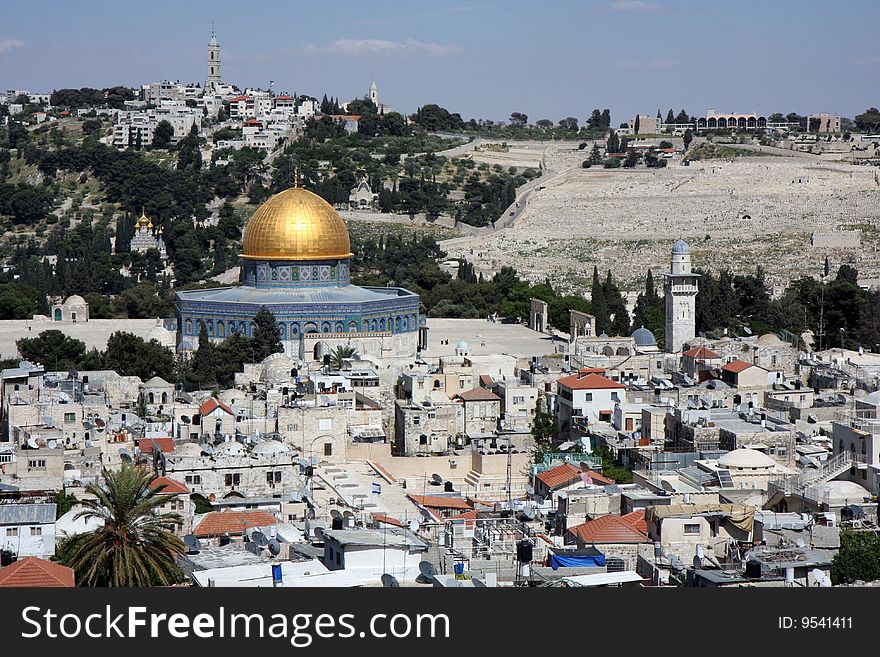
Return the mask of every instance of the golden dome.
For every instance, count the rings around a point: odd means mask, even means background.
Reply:
[[[146,227],[152,228],[152,224],[151,220],[147,217],[142,208],[142,214],[140,218],[136,221],[136,226],[141,227],[141,226]]]
[[[293,187],[275,195],[258,208],[244,229],[242,258],[254,260],[325,260],[346,259],[352,256],[349,236],[346,224],[332,206],[316,194],[302,188]]]

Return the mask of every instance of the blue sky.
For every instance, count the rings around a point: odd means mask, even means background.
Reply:
[[[672,107],[698,114],[710,107],[726,111],[837,112],[848,117],[880,103],[880,0],[739,0],[735,2],[684,0],[470,0],[422,2],[415,0],[248,1],[152,0],[147,3],[43,0],[38,3],[8,3],[0,14],[0,87],[44,91],[64,87],[132,85],[159,79],[204,81],[206,48],[213,19],[222,47],[223,78],[242,87],[276,81],[275,91],[336,95],[342,100],[364,95],[375,77],[382,101],[409,113],[424,103],[435,102],[467,117],[506,119],[513,110],[527,113],[531,121],[577,116],[582,122],[594,107],[610,108],[616,124],[638,111],[651,114]]]

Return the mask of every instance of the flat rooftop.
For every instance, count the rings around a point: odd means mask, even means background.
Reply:
[[[454,355],[457,343],[462,340],[468,342],[472,356],[504,354],[519,358],[552,354],[555,346],[563,348],[568,344],[567,339],[536,332],[521,324],[508,324],[478,319],[427,318],[429,348],[421,353],[424,358],[435,358]],[[440,343],[448,340],[448,344]]]

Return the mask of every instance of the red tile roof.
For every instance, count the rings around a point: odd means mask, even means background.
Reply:
[[[199,406],[199,412],[202,417],[206,416],[218,408],[223,409],[227,414],[233,415],[233,412],[229,406],[213,397]]]
[[[35,557],[25,557],[6,567],[0,569],[0,587],[4,588],[71,587],[75,587],[75,577],[73,569],[59,564]]]
[[[460,509],[469,510],[473,507],[465,499],[458,497],[453,497],[422,495],[417,495],[411,494],[406,496],[415,503],[427,508],[446,509]]]
[[[159,494],[189,494],[190,490],[181,482],[171,478],[162,476],[164,477],[158,477],[150,483],[150,489],[155,490],[164,485],[164,487]]]
[[[477,387],[461,393],[455,396],[467,402],[480,401],[501,401],[500,397],[483,387]]]
[[[388,516],[384,514],[373,513],[372,516],[374,521],[378,523],[386,523],[398,527],[404,527],[403,523],[395,518]]]
[[[445,520],[465,520],[464,524],[466,528],[472,528],[476,525],[475,521],[478,517],[478,512],[475,510],[471,510],[454,516],[450,516]]]
[[[582,375],[591,374],[597,374],[604,375],[606,370],[602,367],[585,367],[583,368],[579,368],[578,373]]]
[[[236,102],[245,101],[249,100],[249,96],[245,95],[241,95],[229,99],[229,103]]]
[[[479,379],[481,386],[487,388],[491,388],[494,384],[493,378],[489,375],[484,374],[480,375]]]
[[[617,389],[624,389],[625,385],[621,384],[596,373],[585,374],[587,375],[576,374],[561,378],[556,382],[560,386],[564,386],[573,390]]]
[[[277,520],[274,515],[264,511],[235,511],[227,510],[207,513],[193,530],[193,534],[198,537],[220,536],[225,533],[232,535],[241,535],[247,528],[262,527],[277,524]]]
[[[619,516],[607,515],[571,528],[567,531],[583,543],[642,543],[650,542],[646,534],[640,531],[631,523]]]
[[[634,528],[647,535],[647,524],[645,518],[645,509],[639,509],[641,510],[634,511],[628,514],[621,516],[621,519],[631,524]]]
[[[735,360],[722,366],[722,370],[737,374],[742,372],[750,367],[753,367],[753,364],[740,360]]]
[[[138,442],[138,448],[142,454],[152,454],[154,446],[157,446],[161,452],[166,453],[174,452],[174,443],[172,437],[160,437],[158,438],[141,438]]]
[[[591,470],[583,470],[569,463],[563,463],[563,464],[547,470],[537,475],[537,479],[539,480],[552,490],[563,487],[581,480],[581,474],[585,473],[589,475],[593,482],[602,485],[612,485],[615,481]]]
[[[704,346],[700,345],[685,352],[683,355],[689,357],[696,359],[707,359],[705,360],[721,359],[720,355]]]

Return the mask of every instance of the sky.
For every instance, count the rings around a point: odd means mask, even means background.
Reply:
[[[0,87],[42,92],[65,87],[135,86],[153,80],[205,81],[207,44],[213,21],[221,45],[223,81],[265,88],[274,79],[276,92],[337,96],[341,101],[364,96],[375,78],[381,101],[407,114],[424,104],[437,103],[467,118],[506,120],[514,110],[528,115],[530,122],[574,116],[583,122],[593,108],[610,108],[615,124],[638,113],[652,114],[672,108],[700,116],[707,108],[732,112],[833,112],[850,117],[880,103],[880,0],[744,0],[720,2],[713,0],[405,0],[246,0],[152,0],[145,2],[42,0],[38,3],[8,2],[0,15]]]

